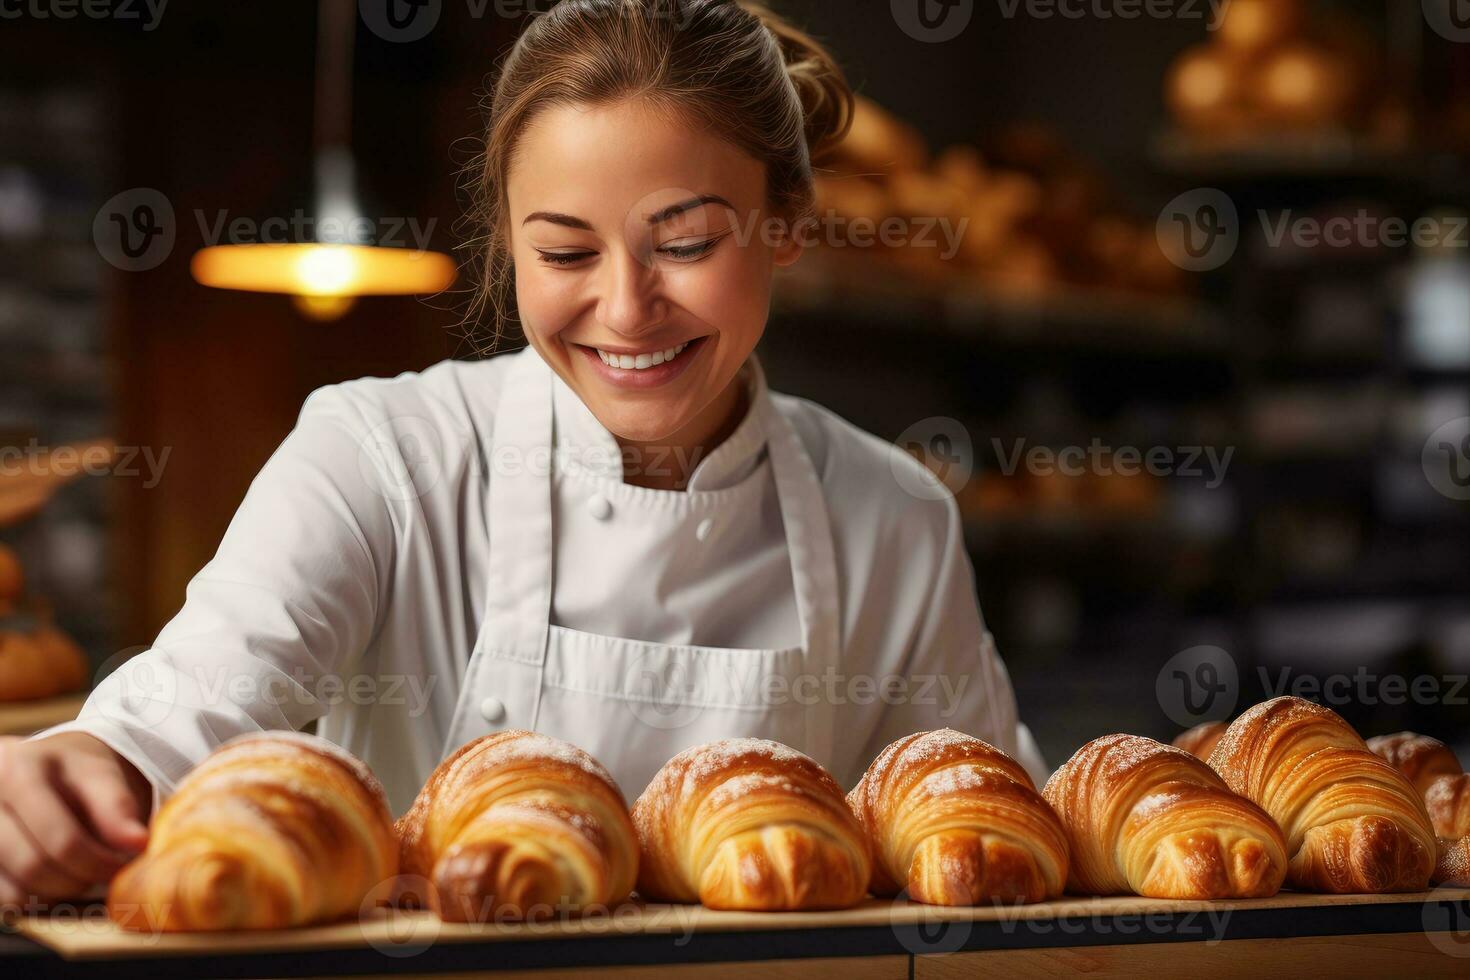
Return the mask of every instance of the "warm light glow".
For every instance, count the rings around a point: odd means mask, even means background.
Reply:
[[[356,245],[278,244],[248,244],[206,247],[194,255],[190,267],[196,281],[209,287],[318,297],[436,293],[451,285],[456,275],[453,259],[443,253],[410,249]]]
[[[336,319],[342,316],[356,304],[356,297],[339,295],[311,295],[299,294],[292,296],[292,304],[300,313],[311,319],[323,321]]]
[[[348,246],[328,246],[312,248],[300,254],[296,264],[296,271],[299,284],[298,293],[309,296],[336,296],[352,294],[352,286],[358,271],[358,265]]]

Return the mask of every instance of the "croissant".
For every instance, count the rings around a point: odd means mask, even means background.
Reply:
[[[401,842],[402,873],[427,881],[427,904],[445,921],[476,922],[534,918],[557,910],[576,911],[615,903],[629,896],[637,874],[638,846],[624,796],[606,769],[579,747],[551,737],[523,730],[506,730],[471,740],[442,761],[396,826]]]
[[[350,916],[390,898],[398,863],[387,800],[381,785],[363,763],[325,739],[299,732],[271,731],[240,735],[221,745],[185,777],[152,818],[147,850],[120,870],[110,883],[107,899],[109,916],[123,928],[170,931],[286,928]]]
[[[1072,858],[1067,890],[1095,896],[1132,892],[1151,898],[1196,899],[1266,897],[1279,891],[1288,865],[1281,831],[1262,809],[1235,793],[1207,765],[1184,750],[1138,736],[1115,733],[1085,744],[1047,781],[1042,794],[1058,813],[1069,837]]]
[[[1421,890],[1426,886],[1436,861],[1436,843],[1423,802],[1403,774],[1373,753],[1348,723],[1329,708],[1288,695],[1255,705],[1229,725],[1208,761],[1231,788],[1255,801],[1277,820],[1285,834],[1290,858],[1288,882],[1300,890],[1375,893]]]
[[[1203,761],[1207,760],[1219,738],[1228,727],[1224,721],[1207,721],[1178,734],[1172,741],[1172,745],[1185,750]]]
[[[1461,773],[1439,777],[1425,793],[1425,802],[1435,833],[1439,836],[1440,852],[1433,879],[1435,883],[1470,886],[1470,774]]]
[[[982,740],[948,728],[901,737],[881,752],[846,799],[872,840],[874,859],[871,889],[876,895],[895,895],[906,887],[911,899],[929,904],[970,905],[985,902],[1035,902],[1059,896],[1066,882],[1068,855],[1066,835],[1057,816],[1037,792],[1027,772],[1010,757]]]
[[[637,889],[645,899],[700,903],[715,909],[781,910],[846,908],[863,899],[871,873],[870,843],[834,779],[810,757],[780,743],[762,739],[727,739],[689,748],[675,756],[658,772],[633,807],[633,819],[644,851]]]
[[[53,626],[46,625],[30,631],[0,631],[0,702],[31,700],[53,697],[85,687],[89,667],[86,656],[72,640]]]
[[[1368,748],[1400,771],[1421,795],[1441,776],[1462,773],[1463,769],[1453,751],[1437,739],[1406,731],[1390,735],[1376,736],[1367,740]]]

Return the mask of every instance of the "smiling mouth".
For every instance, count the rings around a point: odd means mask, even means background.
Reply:
[[[610,367],[631,370],[646,370],[655,366],[674,361],[693,341],[686,342],[664,349],[633,353],[622,353],[609,351],[599,348],[591,348],[604,363]]]

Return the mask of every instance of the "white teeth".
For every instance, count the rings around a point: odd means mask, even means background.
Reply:
[[[634,355],[626,354],[619,354],[597,349],[598,357],[609,366],[623,369],[642,370],[672,360],[688,346],[688,341],[664,350]]]

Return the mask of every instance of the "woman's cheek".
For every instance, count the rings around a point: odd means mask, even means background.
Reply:
[[[573,299],[568,295],[565,282],[560,283],[544,270],[533,267],[522,273],[519,262],[516,274],[517,306],[524,328],[543,341],[549,340],[572,322]]]

